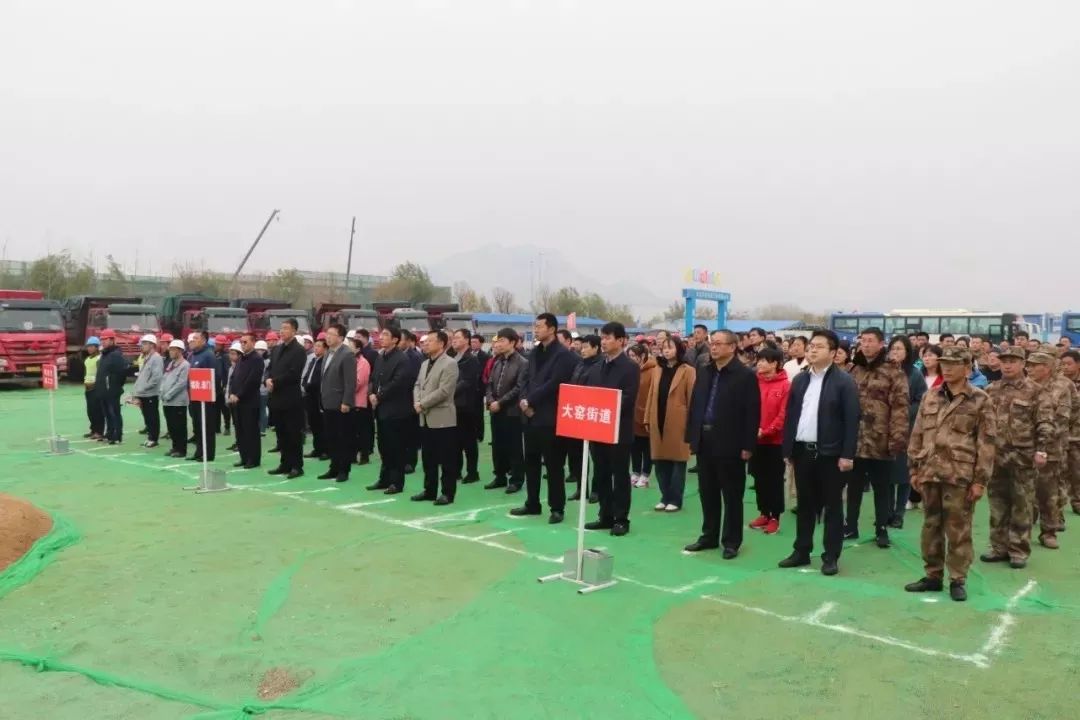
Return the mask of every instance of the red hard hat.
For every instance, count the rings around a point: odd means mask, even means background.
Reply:
[[[106,339],[116,339],[116,332],[112,329],[105,328],[99,335],[99,338],[103,340]]]
[[[324,331],[320,331],[317,336],[316,340],[325,340],[326,338],[326,332]]]
[[[279,335],[275,331],[271,331],[267,333],[266,338],[267,341],[279,341],[280,339]]]
[[[642,342],[646,339],[644,335],[637,335],[635,338],[635,342],[641,343]]]
[[[160,337],[159,342],[164,343],[170,342],[175,338],[171,334],[167,333],[163,333]]]
[[[224,334],[219,334],[214,337],[214,341],[216,345],[220,346],[224,346],[228,343],[228,339]]]

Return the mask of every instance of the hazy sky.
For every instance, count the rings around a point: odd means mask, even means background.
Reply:
[[[358,215],[360,271],[381,272],[408,258],[434,265],[458,248],[493,243],[546,245],[614,280],[623,274],[677,296],[683,269],[694,264],[719,271],[739,307],[791,300],[811,308],[986,307],[1027,311],[1078,308],[1080,161],[1080,2],[725,2],[721,0],[519,0],[275,2],[66,2],[3,0],[0,17],[0,241],[9,260],[67,247],[98,259],[111,252],[130,270],[160,272],[187,258],[230,273],[272,208],[283,210],[250,263],[251,268],[343,269],[350,217]]]

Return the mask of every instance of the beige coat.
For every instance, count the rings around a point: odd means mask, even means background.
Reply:
[[[421,427],[438,428],[456,427],[457,422],[456,409],[454,401],[459,372],[457,362],[443,352],[428,370],[429,360],[425,359],[421,366],[414,389],[414,403],[418,403],[423,407],[420,416]]]
[[[663,436],[661,437],[658,421],[658,397],[661,372],[658,368],[654,374],[648,395],[646,414],[649,432],[652,459],[685,462],[689,460],[690,448],[685,439],[689,409],[696,373],[695,368],[684,362],[677,369],[671,383],[667,402]]]

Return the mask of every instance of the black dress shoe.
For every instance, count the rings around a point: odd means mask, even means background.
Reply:
[[[187,458],[185,458],[189,461],[194,461],[201,462],[203,458],[200,456],[194,455]]]
[[[688,473],[695,474],[699,473],[698,472],[698,466],[696,465],[688,469]]]
[[[234,443],[228,447],[226,449],[231,452],[232,451],[237,451],[238,449],[238,445]]]
[[[293,479],[304,476],[304,471],[296,469],[292,469],[287,473],[286,478],[289,479]]]
[[[413,474],[415,471],[415,466],[411,465],[406,465],[404,469],[404,474],[409,475],[409,474]]]
[[[830,576],[835,576],[838,572],[838,564],[836,559],[823,557],[821,571],[823,575]]]
[[[318,455],[318,459],[325,461],[330,459],[328,454],[326,453],[322,453]]]
[[[508,481],[495,479],[482,487],[487,490],[502,488],[507,487],[508,483],[506,482]]]
[[[517,484],[508,484],[506,489],[505,494],[514,494],[521,491],[523,485]]]
[[[317,479],[323,480],[327,480],[337,478],[337,472],[328,471],[317,476]],[[378,489],[373,486],[372,490],[373,489]]]
[[[598,494],[594,492],[589,494],[588,500],[589,504],[596,504],[599,502],[599,498]]]
[[[403,492],[403,487],[396,485],[390,485],[384,490],[384,494],[389,495],[399,494]]]
[[[335,482],[340,483],[346,482],[349,480],[349,476],[346,474],[341,474],[335,478]]]
[[[385,490],[390,486],[377,482],[376,483],[365,487],[370,491]]]
[[[274,453],[276,453],[280,452],[280,448],[277,446],[275,446],[271,448],[266,452]]]
[[[143,428],[138,431],[138,434],[142,435],[146,435],[148,432],[147,428]]]
[[[914,593],[927,592],[940,592],[943,588],[943,583],[941,579],[923,577],[917,581],[904,586],[905,591]]]
[[[887,532],[881,529],[876,535],[875,541],[878,547],[882,549],[887,549],[891,547],[891,542]]]
[[[722,555],[723,559],[727,560],[734,559],[738,554],[738,550],[734,548],[726,547],[723,550]]]
[[[625,536],[629,531],[629,524],[621,522],[616,522],[611,529],[610,535],[615,536]]]
[[[509,514],[516,517],[539,515],[541,514],[541,508],[531,508],[527,506],[521,506],[521,507],[510,509]]]
[[[268,471],[268,475],[282,475],[287,473],[289,471],[285,468],[280,466],[275,468]]]
[[[303,454],[305,458],[317,458],[319,455],[319,453],[315,451]]]
[[[580,491],[575,491],[572,495],[568,497],[568,501],[576,501],[581,499]]]
[[[890,528],[897,529],[903,529],[903,519],[897,516],[895,516],[889,521],[888,525]]]
[[[599,519],[594,521],[586,523],[583,527],[587,530],[609,530],[613,528],[615,522],[608,520]]]
[[[564,513],[561,511],[551,511],[549,518],[549,524],[558,524],[563,522],[564,518]]]
[[[783,568],[792,568],[810,565],[811,563],[809,556],[794,551],[792,554],[778,563],[778,567]]]
[[[246,469],[255,469],[260,467],[260,463],[250,463],[252,464],[247,464],[243,466]]]
[[[951,581],[949,591],[951,599],[958,602],[966,601],[967,595],[965,584],[960,582]]]
[[[461,480],[462,484],[470,484],[474,483],[479,482],[481,478],[478,473],[473,473],[467,475]]]
[[[448,498],[444,495],[440,495],[434,502],[434,506],[443,506],[452,504],[453,500]]]
[[[857,540],[859,537],[858,531],[854,529],[845,529],[843,535],[843,539],[848,540]]]
[[[370,464],[370,460],[369,456],[361,455],[355,464],[362,466]]]
[[[436,498],[424,492],[421,492],[410,497],[410,500],[416,502],[428,501],[432,501],[436,499]]]
[[[244,461],[240,461],[233,464],[234,467],[244,467],[245,465]]]
[[[707,543],[698,540],[684,547],[685,552],[698,552],[706,550],[717,549],[720,545]]]

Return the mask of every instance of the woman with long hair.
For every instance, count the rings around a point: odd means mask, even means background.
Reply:
[[[942,348],[938,345],[926,345],[922,351],[922,373],[927,387],[931,390],[936,388],[943,383],[943,377],[940,370],[939,361],[943,353]]]
[[[661,497],[654,510],[672,512],[680,510],[683,504],[686,470],[691,450],[685,439],[691,397],[696,375],[695,368],[685,360],[686,355],[683,341],[676,337],[668,337],[661,347],[662,360],[647,391],[646,414],[646,428],[649,434],[650,454],[655,465]]]
[[[841,341],[834,355],[834,362],[838,367],[846,372],[850,372],[854,365],[851,359],[852,355],[849,342]]]
[[[628,353],[631,359],[635,361],[640,369],[640,382],[634,410],[634,436],[631,448],[631,483],[633,487],[648,487],[652,469],[652,459],[650,449],[650,438],[646,422],[646,407],[648,396],[654,377],[659,371],[656,360],[652,356],[648,346],[644,344],[636,344],[629,349]]]
[[[888,360],[901,368],[907,377],[909,392],[909,432],[913,427],[919,406],[927,390],[927,385],[921,371],[915,367],[915,354],[910,340],[905,336],[896,336],[890,341],[888,349]],[[889,526],[901,530],[906,508],[911,491],[907,452],[903,452],[893,460],[892,469],[893,481],[896,487]]]

